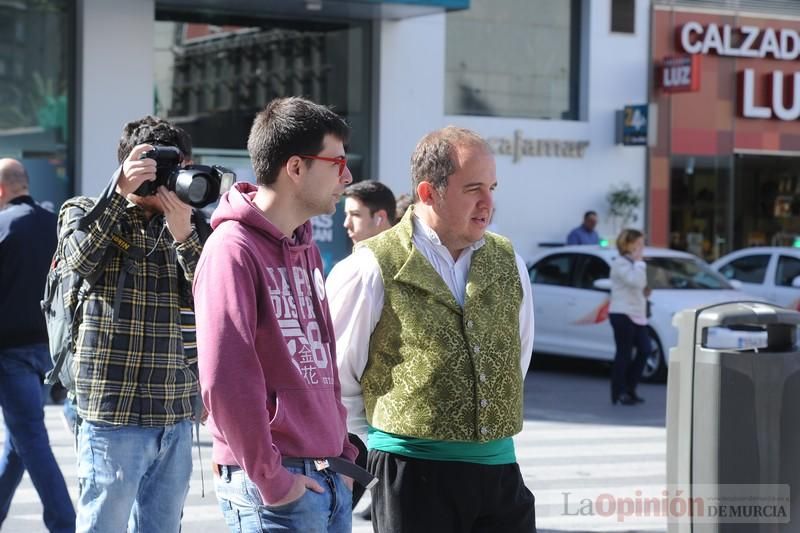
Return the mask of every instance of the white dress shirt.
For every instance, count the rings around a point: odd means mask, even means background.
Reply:
[[[370,337],[381,316],[384,303],[384,288],[379,265],[371,250],[363,246],[333,267],[326,282],[326,290],[335,333],[342,400],[348,412],[348,430],[364,439],[367,431],[366,416],[360,381],[368,359]],[[467,280],[472,254],[486,242],[482,239],[463,250],[457,260],[453,260],[452,255],[441,242],[437,234],[420,219],[414,215],[413,245],[431,264],[446,284],[459,304],[463,307]],[[532,293],[526,266],[521,257],[515,254],[523,296],[519,314],[521,348],[520,363],[523,380],[526,374],[532,354],[534,325]]]

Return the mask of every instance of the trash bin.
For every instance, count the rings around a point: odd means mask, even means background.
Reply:
[[[796,340],[800,313],[764,303],[738,302],[686,310],[676,314],[672,322],[678,329],[678,345],[670,350],[667,401],[667,493],[687,498],[683,514],[679,506],[672,507],[667,520],[669,532],[800,532],[800,366],[800,356]],[[778,507],[767,507],[769,502],[776,502]],[[703,514],[695,509],[704,505]]]

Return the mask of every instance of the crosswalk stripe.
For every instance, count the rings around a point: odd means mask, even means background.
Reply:
[[[666,433],[663,427],[601,424],[591,421],[584,423],[571,423],[548,420],[526,420],[522,433],[514,438],[517,458],[526,483],[536,497],[537,528],[541,531],[666,531],[666,521],[660,517],[627,517],[620,523],[614,517],[582,516],[564,512],[565,491],[571,504],[585,498],[593,501],[604,492],[617,497],[631,496],[637,489],[649,492],[656,491],[665,486]],[[200,463],[197,457],[197,448],[193,447],[193,471],[183,519],[184,533],[213,532],[227,532],[213,489],[213,478],[210,471],[211,441],[207,429],[201,429],[201,446],[205,497],[201,497]],[[14,498],[8,519],[3,528],[4,533],[34,533],[44,531],[38,495],[26,475]],[[73,499],[77,497],[77,469],[73,438],[64,427],[58,407],[50,406],[46,409],[46,421],[54,453],[61,467]],[[354,533],[366,533],[372,530],[370,523],[354,518]]]

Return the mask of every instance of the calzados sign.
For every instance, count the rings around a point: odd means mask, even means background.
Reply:
[[[679,45],[688,54],[714,54],[722,56],[789,61],[793,61],[800,57],[800,35],[797,30],[765,28],[750,26],[735,27],[727,24],[721,25],[711,23],[704,26],[694,20],[682,26],[679,30]],[[800,71],[793,72],[785,79],[784,71],[776,70],[766,75],[768,105],[757,105],[756,100],[756,71],[752,68],[745,68],[739,74],[739,108],[742,116],[748,118],[766,119],[775,118],[788,121],[800,119]]]

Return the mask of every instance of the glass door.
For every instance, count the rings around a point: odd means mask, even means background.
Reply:
[[[671,162],[670,203],[670,248],[688,251],[709,262],[732,250],[730,210],[731,198],[731,182],[729,161],[728,157],[704,156],[673,156]]]

